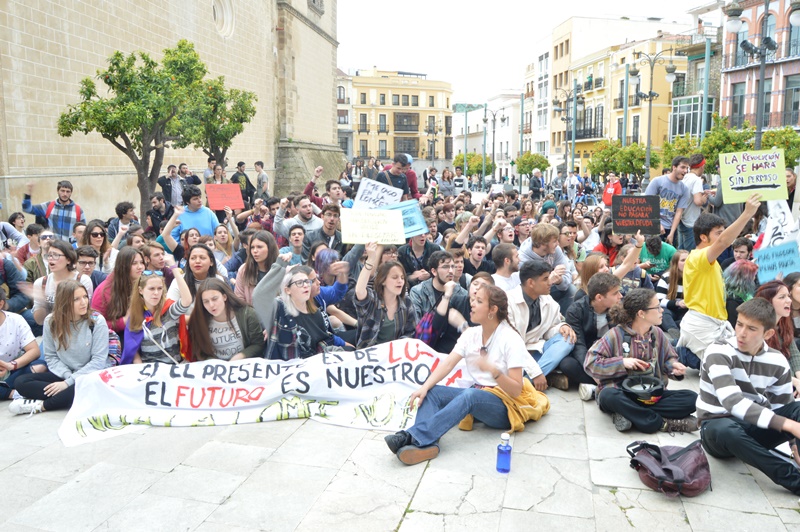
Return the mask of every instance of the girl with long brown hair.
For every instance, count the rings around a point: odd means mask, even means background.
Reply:
[[[761,285],[756,292],[755,296],[769,301],[774,307],[778,320],[776,328],[776,333],[766,340],[768,346],[782,353],[788,359],[792,372],[792,379],[795,397],[800,396],[800,351],[794,341],[794,327],[791,316],[792,308],[792,300],[789,289],[783,281],[775,280]]]
[[[105,317],[109,328],[119,334],[124,333],[125,323],[125,317],[129,308],[132,290],[145,268],[145,262],[143,254],[139,250],[126,246],[120,251],[113,271],[97,288],[92,299],[92,307]]]
[[[211,277],[201,282],[197,290],[196,303],[190,317],[191,326],[190,334],[193,357],[196,360],[218,359],[227,361],[263,356],[264,339],[263,330],[254,309],[239,299],[233,292],[225,281]]]
[[[52,311],[58,284],[66,280],[77,280],[85,287],[91,299],[93,292],[93,286],[91,278],[76,271],[77,253],[67,241],[55,240],[51,243],[47,254],[44,258],[48,265],[49,273],[33,282],[32,289],[28,295],[32,297],[34,304],[32,310],[33,317],[37,324],[42,325],[46,316]]]
[[[683,297],[683,271],[689,251],[681,250],[673,254],[667,270],[658,281],[656,291],[661,306],[665,309],[661,328],[674,336],[678,334],[680,322],[688,310]]]
[[[73,403],[75,378],[104,368],[109,351],[108,330],[106,322],[101,315],[92,313],[86,288],[76,280],[66,280],[58,284],[53,312],[45,319],[43,331],[43,352],[48,371],[20,376],[15,382],[16,388],[23,398],[12,401],[8,410],[13,414],[32,413],[69,408]]]
[[[438,440],[469,414],[493,429],[507,430],[512,427],[509,417],[509,410],[501,396],[513,401],[522,395],[524,388],[523,369],[533,364],[521,336],[508,321],[508,300],[504,291],[497,287],[487,285],[480,288],[471,304],[471,320],[478,325],[464,330],[451,354],[437,366],[422,386],[411,395],[409,400],[412,408],[417,408],[416,420],[412,427],[384,438],[390,449],[404,464],[411,465],[435,458],[439,453]],[[458,388],[438,385],[462,359],[467,363],[463,372],[477,384],[471,388]],[[526,387],[533,389],[529,382]]]
[[[252,294],[255,287],[261,279],[265,276],[277,259],[279,252],[274,236],[270,233],[262,230],[252,235],[249,241],[249,253],[244,264],[239,269],[236,276],[235,291],[236,296],[248,304],[252,304]]]
[[[112,247],[108,239],[106,228],[102,220],[91,220],[87,225],[80,241],[77,247],[88,245],[92,246],[98,253],[98,257],[96,269],[104,273],[109,274],[112,272],[117,258],[118,250]]]
[[[401,338],[412,338],[415,332],[416,318],[414,307],[407,295],[407,286],[405,269],[398,261],[391,261],[378,265],[383,253],[383,246],[373,242],[366,245],[367,258],[359,275],[355,288],[355,305],[357,312],[357,339],[356,347],[359,349]],[[374,279],[373,288],[368,287],[373,268],[377,269]]]

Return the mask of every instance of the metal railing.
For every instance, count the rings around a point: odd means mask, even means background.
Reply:
[[[394,127],[395,132],[419,132],[419,124],[398,124],[396,123]]]
[[[346,98],[337,98],[337,104],[350,104],[350,98],[348,97]]]
[[[639,95],[637,94],[632,94],[634,95],[629,95],[629,99],[628,103],[629,107],[637,106],[641,105],[641,99]]]
[[[624,99],[623,95],[613,99],[613,109],[622,109],[624,106]]]
[[[604,79],[603,77],[599,77],[594,79],[594,88],[596,89],[600,88],[604,86]]]
[[[358,132],[361,133],[369,133],[370,131],[368,125],[366,124],[361,123],[358,127]]]
[[[378,128],[378,133],[387,133],[389,132],[388,125],[379,125]]]

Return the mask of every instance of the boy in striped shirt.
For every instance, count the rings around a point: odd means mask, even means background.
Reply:
[[[777,320],[772,303],[761,298],[755,298],[737,307],[738,317],[735,329],[735,337],[712,344],[706,351],[700,375],[700,392],[696,403],[697,415],[700,421],[702,446],[710,454],[718,458],[736,457],[764,472],[770,479],[794,493],[800,495],[800,471],[792,464],[771,453],[771,449],[793,438],[800,437],[800,402],[794,402],[790,367],[786,357],[777,351],[768,347],[765,341],[774,334]]]

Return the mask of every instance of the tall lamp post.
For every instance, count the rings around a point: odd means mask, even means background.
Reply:
[[[495,171],[497,167],[495,163],[495,137],[497,114],[501,112],[503,113],[500,119],[502,125],[506,120],[504,113],[504,108],[500,108],[502,109],[492,111],[487,109],[487,112],[491,114],[492,132],[492,162],[493,166],[492,173],[492,182],[495,183]],[[490,119],[486,115],[483,119],[484,124],[486,125]]]
[[[658,98],[659,94],[653,91],[654,71],[656,64],[664,64],[663,54],[668,53],[670,59],[669,63],[664,67],[667,73],[665,77],[666,81],[671,84],[675,81],[676,77],[675,72],[677,67],[672,63],[673,48],[671,47],[654,54],[650,54],[645,52],[634,52],[634,60],[643,66],[648,64],[650,68],[649,85],[649,91],[646,93],[640,91],[636,95],[641,99],[648,100],[648,122],[647,133],[646,156],[643,185],[648,185],[650,178],[651,144],[652,122],[652,114],[653,100]],[[634,64],[629,70],[629,75],[635,77],[639,75],[639,71]]]
[[[767,55],[777,49],[777,44],[767,33],[767,15],[769,11],[770,0],[764,0],[764,15],[762,19],[761,40],[758,47],[748,41],[742,41],[739,45],[746,54],[760,59],[758,83],[756,111],[756,128],[754,146],[756,150],[761,149],[764,120],[763,121],[765,91],[763,82],[766,78],[765,73]],[[741,15],[743,11],[739,3],[735,0],[724,9],[728,17],[726,28],[729,32],[738,33],[742,26]],[[790,0],[790,7],[792,11],[789,22],[793,25],[800,25],[800,0]]]
[[[577,83],[577,79],[573,79],[573,90],[568,90],[561,88],[556,88],[556,94],[565,100],[562,107],[559,97],[553,98],[554,111],[565,114],[560,119],[565,122],[567,130],[571,132],[570,136],[565,135],[565,154],[564,159],[565,173],[564,178],[566,179],[568,171],[567,159],[568,149],[567,147],[570,137],[572,142],[572,155],[571,166],[574,171],[575,155],[575,143],[577,131],[576,119],[578,111],[583,111],[585,98],[580,93],[580,88]]]

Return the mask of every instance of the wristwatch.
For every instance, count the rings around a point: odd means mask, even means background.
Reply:
[[[13,367],[12,371],[13,371],[17,370],[18,366],[18,362],[16,360],[12,360],[10,363]]]

